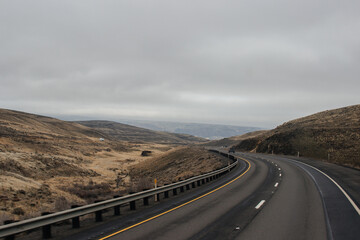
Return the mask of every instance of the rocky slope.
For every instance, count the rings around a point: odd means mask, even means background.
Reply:
[[[110,121],[93,120],[91,121],[81,121],[75,122],[107,134],[118,140],[134,142],[150,142],[154,143],[177,144],[185,144],[203,142],[207,141],[205,139],[185,134],[167,133],[168,132],[155,131],[143,128],[133,126],[116,122]]]
[[[298,153],[302,156],[325,160],[334,163],[360,168],[360,105],[356,105],[338,109],[325,111],[287,122],[270,131],[255,137],[245,139],[234,147],[240,151],[253,151],[265,153],[269,153],[293,155],[297,155]]]

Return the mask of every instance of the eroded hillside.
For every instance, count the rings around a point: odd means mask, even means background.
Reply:
[[[47,117],[15,111],[0,109],[0,221],[11,219],[19,220],[37,216],[46,211],[54,212],[69,208],[73,205],[83,205],[98,200],[110,198],[114,195],[121,195],[133,190],[135,185],[129,174],[130,167],[135,164],[140,164],[162,158],[169,154],[178,147],[171,144],[158,144],[150,141],[146,142],[141,141],[133,142],[121,141],[104,132],[71,122],[67,122]],[[200,155],[195,155],[191,158],[187,158],[185,162],[177,159],[175,155],[171,155],[171,159],[178,164],[183,164],[194,167],[194,174],[198,173],[196,165],[190,165],[185,163],[196,161]],[[141,154],[146,150],[148,154]],[[133,133],[131,137],[136,140]],[[135,132],[141,136],[141,132]],[[193,169],[187,169],[190,173]]]
[[[166,154],[156,157],[148,161],[133,165],[130,169],[130,175],[134,182],[135,183],[140,183],[147,188],[153,184],[154,179],[157,179],[159,186],[172,183],[215,170],[224,167],[229,163],[229,159],[216,154],[199,147],[182,147],[170,151]]]
[[[291,121],[285,123],[272,130],[258,136],[243,140],[234,147],[240,151],[253,151],[265,153],[269,153],[295,155],[299,152],[301,156],[311,157],[328,161],[334,163],[360,168],[360,105],[356,105],[343,108],[332,110],[322,112]]]

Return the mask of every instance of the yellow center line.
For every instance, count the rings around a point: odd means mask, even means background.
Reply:
[[[140,225],[142,224],[150,221],[164,215],[173,211],[189,204],[198,200],[215,192],[221,189],[237,180],[247,173],[251,167],[251,166],[250,162],[243,158],[239,157],[241,159],[247,162],[249,165],[248,169],[243,173],[234,179],[219,187],[209,192],[198,197],[180,205],[171,209],[154,216],[142,221],[125,228],[118,231],[102,238],[98,240],[104,240],[123,232]]]

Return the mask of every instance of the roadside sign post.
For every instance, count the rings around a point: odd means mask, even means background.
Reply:
[[[156,190],[157,186],[157,180],[155,177],[154,182],[154,187]],[[154,198],[155,202],[158,201],[158,194],[155,194],[154,196],[155,200]]]

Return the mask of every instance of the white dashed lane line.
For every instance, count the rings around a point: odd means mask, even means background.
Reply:
[[[255,209],[259,209],[265,202],[265,200],[261,200],[255,208]]]

